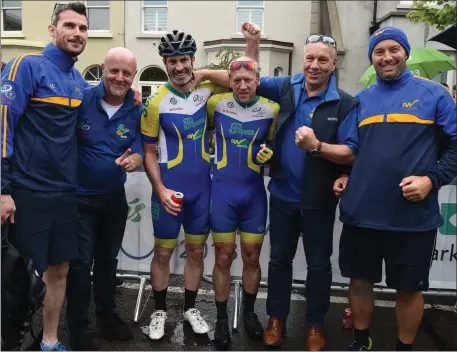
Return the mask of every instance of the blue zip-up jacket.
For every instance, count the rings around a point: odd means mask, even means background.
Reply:
[[[448,91],[438,83],[414,76],[408,69],[401,76],[391,81],[384,81],[378,78],[376,84],[360,92],[356,97],[359,102],[358,108],[352,113],[357,114],[359,146],[348,183],[340,203],[341,222],[350,225],[392,231],[425,231],[435,229],[443,224],[438,202],[438,192],[441,187],[451,182],[457,175],[457,160],[456,105]],[[409,176],[428,176],[434,188],[423,201],[413,202],[406,200],[399,185],[403,179]]]
[[[110,120],[100,101],[105,96],[104,81],[102,80],[99,85],[88,88],[84,92],[83,104],[78,114],[77,132],[78,138],[78,179],[79,183],[78,194],[101,194],[122,188],[126,180],[126,173],[115,162],[129,147],[132,151],[132,155],[136,153],[144,157],[143,144],[140,128],[140,120],[143,109],[143,105],[135,106],[132,89],[130,89],[125,98],[123,104]]]
[[[10,61],[2,72],[1,103],[2,195],[9,193],[11,187],[18,187],[36,191],[75,191],[77,187],[77,151],[75,129],[78,108],[82,101],[84,88],[86,84],[80,73],[74,66],[76,59],[68,55],[50,43],[41,52],[21,55]]]

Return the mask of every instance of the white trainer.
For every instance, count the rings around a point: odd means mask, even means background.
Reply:
[[[209,332],[209,327],[202,317],[201,316],[199,311],[195,308],[191,308],[189,309],[183,313],[184,317],[190,324],[195,334],[204,334]]]
[[[159,310],[154,312],[151,316],[151,321],[149,325],[149,335],[150,339],[154,340],[158,340],[162,338],[165,334],[165,324],[167,316],[166,312],[162,310]]]

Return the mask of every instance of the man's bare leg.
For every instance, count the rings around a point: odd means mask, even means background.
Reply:
[[[204,268],[204,263],[203,259],[204,251],[204,244],[193,244],[186,241],[185,244],[187,256],[184,271],[185,299],[184,312],[191,308],[195,308],[195,302],[197,293],[200,286]]]
[[[422,320],[424,309],[424,300],[421,292],[397,292],[396,302],[396,306],[395,310],[396,314],[398,330],[398,338],[401,343],[407,345],[412,345],[415,340],[417,331]]]
[[[349,301],[351,310],[354,329],[354,339],[357,343],[369,347],[369,329],[373,312],[374,302],[373,283],[367,281],[356,279],[351,279],[349,289]]]
[[[43,335],[43,343],[49,343],[58,340],[58,328],[60,319],[60,315],[65,296],[66,288],[66,282],[69,265],[67,262],[62,264],[52,265],[48,265],[48,268],[44,274],[43,279],[47,286],[46,293],[43,304],[43,324],[44,328]]]

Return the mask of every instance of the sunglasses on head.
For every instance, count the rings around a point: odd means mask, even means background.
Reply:
[[[313,34],[308,37],[306,41],[306,44],[320,42],[336,47],[336,42],[332,37],[318,34]]]
[[[230,66],[230,71],[235,71],[241,69],[239,68],[244,68],[248,70],[256,71],[258,72],[259,70],[257,66],[254,62],[250,61],[234,61]]]

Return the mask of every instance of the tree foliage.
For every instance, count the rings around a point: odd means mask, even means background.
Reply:
[[[197,70],[202,69],[211,69],[218,70],[222,69],[224,70],[228,70],[231,63],[233,61],[238,58],[242,56],[239,52],[237,52],[230,48],[221,48],[214,57],[217,59],[217,63],[213,63],[197,68]]]
[[[451,25],[457,24],[456,14],[457,12],[457,1],[453,0],[448,1],[444,0],[439,0],[435,1],[431,0],[414,0],[411,10],[407,15],[413,23],[426,23],[437,28],[440,31]]]

